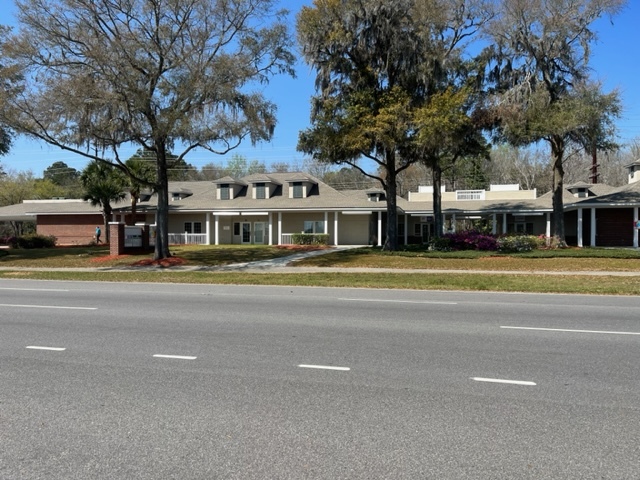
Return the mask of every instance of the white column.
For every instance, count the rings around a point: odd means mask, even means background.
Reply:
[[[278,212],[278,217],[277,221],[278,227],[278,236],[277,245],[281,245],[282,243],[282,212]]]
[[[583,247],[583,210],[582,208],[578,208],[577,213],[577,246],[579,247]]]
[[[206,236],[206,240],[205,244],[208,245],[212,244],[211,243],[210,234],[210,218],[211,214],[212,213],[208,212],[206,213],[205,230]]]
[[[551,215],[549,211],[546,215],[546,237],[549,239],[551,236]]]
[[[327,234],[329,233],[328,226],[328,211],[325,211],[324,214],[324,233]]]
[[[404,231],[403,233],[404,237],[404,241],[405,247],[408,243],[408,226],[409,220],[410,218],[408,214],[405,214],[404,217],[405,217],[404,222]]]
[[[271,246],[273,245],[273,223],[272,212],[268,212],[268,234],[269,238],[268,245]]]
[[[339,225],[338,220],[339,212],[335,211],[337,212],[334,212],[334,245],[338,247],[339,241],[338,231]]]
[[[216,246],[219,245],[219,220],[220,216],[215,214],[214,219],[214,243]]]
[[[591,212],[591,247],[595,247],[596,245],[596,233],[597,229],[596,222],[596,209],[592,207]]]
[[[497,234],[497,214],[493,213],[495,214],[492,214],[492,234],[495,235]]]
[[[503,218],[502,233],[505,234],[507,233],[507,212],[503,213]]]
[[[456,215],[454,214],[453,213],[451,223],[451,227],[452,233],[455,233],[456,231]]]
[[[380,210],[378,213],[377,236],[378,234],[378,246],[382,246],[383,245],[382,236],[382,213]]]
[[[634,228],[638,225],[639,217],[639,208],[635,206],[634,211],[634,216],[633,245],[634,249],[639,247],[639,242],[638,238],[640,231],[640,229]]]

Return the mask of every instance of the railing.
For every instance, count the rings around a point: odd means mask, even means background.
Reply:
[[[200,234],[178,233],[168,233],[168,240],[169,244],[177,245],[194,244],[201,245],[206,243],[206,234]]]
[[[293,244],[293,240],[292,239],[294,234],[292,233],[284,233],[282,234],[281,235],[281,240],[280,244],[285,245],[291,245]]]

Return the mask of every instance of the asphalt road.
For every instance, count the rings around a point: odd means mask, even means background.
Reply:
[[[0,280],[0,479],[510,479],[527,478],[640,479],[640,298],[618,297],[275,287],[15,281]]]

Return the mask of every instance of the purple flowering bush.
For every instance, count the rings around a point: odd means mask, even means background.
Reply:
[[[496,237],[474,230],[468,230],[459,232],[445,234],[439,239],[435,239],[431,242],[430,249],[440,251],[482,250],[483,251],[498,251],[498,243]]]

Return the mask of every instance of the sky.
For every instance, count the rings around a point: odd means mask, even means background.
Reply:
[[[619,141],[624,144],[640,137],[640,29],[637,24],[640,17],[640,0],[630,0],[624,12],[611,20],[607,18],[599,19],[595,25],[599,38],[593,49],[590,63],[593,78],[603,82],[604,91],[619,90],[622,99],[623,113],[617,124]],[[263,89],[264,95],[278,107],[278,122],[272,141],[252,146],[247,142],[225,156],[214,155],[203,150],[192,152],[187,156],[186,161],[198,168],[208,163],[226,164],[234,154],[265,163],[268,167],[274,163],[287,163],[300,166],[305,158],[296,148],[299,131],[309,126],[310,99],[314,92],[314,72],[299,60],[296,79],[285,76],[274,77]],[[78,170],[82,170],[88,161],[84,157],[47,145],[43,142],[18,137],[9,154],[0,158],[0,164],[5,170],[30,171],[37,176],[41,176],[43,171],[54,162],[61,161]],[[281,0],[281,7],[290,10],[290,29],[295,32],[295,14],[305,5],[312,5],[312,0]],[[13,0],[1,0],[0,25],[15,25]],[[130,154],[135,153],[136,147],[131,147]],[[130,155],[125,152],[124,159]]]

